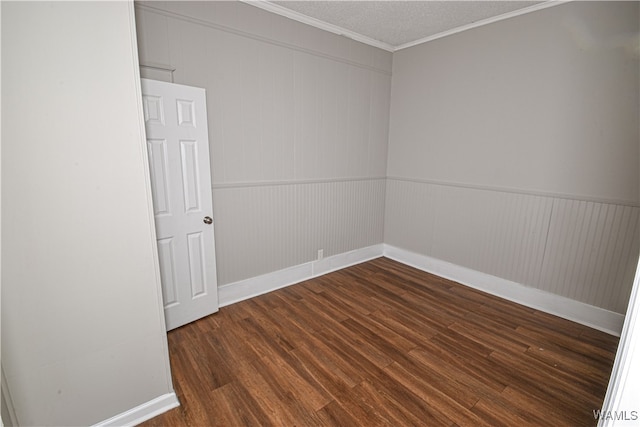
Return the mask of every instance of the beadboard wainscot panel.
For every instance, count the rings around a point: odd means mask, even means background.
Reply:
[[[386,213],[385,243],[521,283],[536,283],[543,257],[546,233],[552,202],[544,197],[453,186],[448,186],[431,183],[390,178],[388,182]]]
[[[318,250],[323,249],[323,257],[329,257],[383,242],[384,205],[385,201],[385,178],[372,179],[323,181],[300,183],[279,183],[260,185],[251,184],[219,185],[214,186],[216,239],[218,279],[221,286],[260,275],[317,260]]]
[[[617,313],[624,314],[640,249],[639,222],[640,208],[631,204],[613,201],[578,200],[565,197],[422,181],[389,177],[387,185],[385,220],[385,244],[544,291]]]
[[[553,293],[620,313],[624,313],[628,303],[638,258],[639,244],[638,220],[640,212],[639,207],[620,204],[556,198],[553,202],[553,214],[550,221],[547,248],[538,287]]]

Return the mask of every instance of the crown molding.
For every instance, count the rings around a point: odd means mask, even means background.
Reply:
[[[241,2],[300,22],[308,25],[376,47],[390,52],[394,52],[438,39],[464,31],[544,9],[564,4],[575,0],[550,0],[514,11],[506,13],[458,27],[423,38],[396,46],[380,41],[347,29],[320,20],[300,13],[271,2],[267,0],[240,0]]]
[[[341,27],[308,16],[265,0],[239,0],[244,3],[297,21],[332,33],[352,39],[359,42],[391,52],[395,50],[394,46]]]
[[[571,2],[572,0],[551,0],[514,11],[506,13],[458,27],[407,43],[400,45],[394,47],[394,52],[438,39],[468,30],[515,17],[556,6]]]

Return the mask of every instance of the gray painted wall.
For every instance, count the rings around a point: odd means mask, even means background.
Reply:
[[[637,2],[575,2],[547,9],[453,35],[391,54],[237,2],[149,2],[137,6],[141,65],[148,76],[207,88],[220,286],[313,260],[320,248],[328,256],[382,242],[621,313],[625,310],[639,248],[640,153],[638,112]]]
[[[394,53],[393,64],[393,94],[388,172],[389,176],[413,178],[449,183],[467,184],[637,203],[640,197],[638,160],[640,156],[638,117],[639,83],[638,79],[637,2],[573,2],[474,29]]]
[[[638,2],[573,2],[467,31],[394,53],[393,63],[392,98],[385,225],[385,243],[511,280],[624,314],[629,295],[638,254],[639,153]]]
[[[638,32],[638,3],[572,3],[449,37],[395,54],[390,146],[387,154],[392,55],[238,3],[152,3],[137,10],[141,60],[147,73],[163,79],[173,75],[174,81],[208,89],[220,285],[309,261],[323,247],[326,256],[377,243],[385,242],[612,310],[624,312],[638,249],[638,63],[629,36]],[[2,362],[22,424],[90,425],[171,391],[149,199],[134,70],[136,63],[127,3],[3,3],[2,256]]]
[[[172,391],[151,205],[149,176],[146,165],[132,3],[122,2],[2,2],[2,363],[19,425],[93,425]]]
[[[239,2],[147,2],[137,6],[138,38],[141,64],[150,77],[170,80],[171,74],[161,69],[174,69],[173,82],[206,88],[207,93],[219,286],[315,260],[319,249],[329,256],[382,242],[391,75],[391,53],[331,34]]]

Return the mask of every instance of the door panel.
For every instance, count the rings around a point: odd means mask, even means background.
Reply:
[[[191,140],[182,140],[180,143],[183,178],[182,180],[185,208],[187,212],[200,212],[200,187],[198,165],[197,159],[198,159],[197,141]]]
[[[150,139],[147,140],[153,195],[154,215],[170,214],[170,205],[168,197],[169,193],[168,186],[168,182],[167,170],[168,172],[167,145],[166,140]]]
[[[218,305],[214,239],[214,223],[206,224],[203,218],[212,216],[212,204],[205,91],[201,89],[164,82],[142,79],[143,104],[147,138],[153,200],[167,331],[217,311]]]

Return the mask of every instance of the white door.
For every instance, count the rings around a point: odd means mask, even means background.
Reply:
[[[212,209],[205,89],[145,79],[142,80],[143,103],[153,198],[165,315],[167,331],[218,311],[218,301]]]

